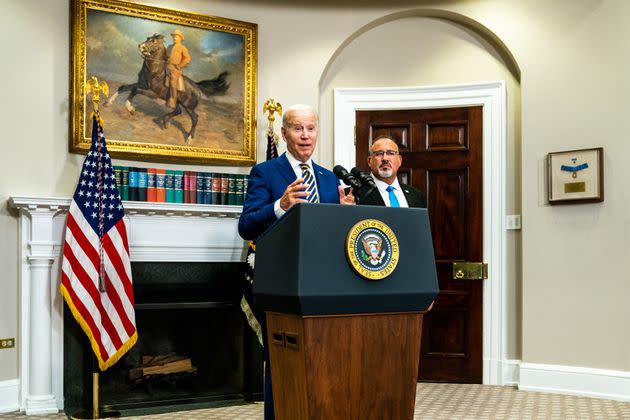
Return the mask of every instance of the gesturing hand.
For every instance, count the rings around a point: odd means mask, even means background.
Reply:
[[[352,189],[349,190],[348,194],[345,194],[344,188],[340,185],[338,187],[340,204],[345,205],[355,205],[356,203],[355,198],[353,194]]]
[[[306,191],[307,185],[303,183],[303,178],[299,178],[289,185],[288,186],[280,199],[280,206],[284,211],[288,211],[292,206],[298,203],[305,203],[308,201],[302,197],[305,197],[309,195]]]

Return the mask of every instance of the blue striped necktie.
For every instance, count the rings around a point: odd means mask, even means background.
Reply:
[[[393,207],[400,207],[400,205],[398,200],[394,192],[395,188],[393,186],[389,185],[386,189],[386,190],[389,194],[390,206]]]
[[[309,194],[305,199],[310,203],[319,203],[319,198],[316,186],[316,182],[314,177],[308,165],[304,163],[302,163],[299,165],[302,171],[302,178],[304,179],[303,183],[308,186],[305,191]]]

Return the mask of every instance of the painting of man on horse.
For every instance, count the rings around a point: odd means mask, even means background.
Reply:
[[[131,103],[133,98],[138,94],[142,94],[151,98],[157,98],[166,101],[168,107],[173,109],[162,116],[162,124],[164,129],[168,128],[169,121],[174,117],[182,113],[182,108],[190,117],[192,126],[186,134],[186,141],[193,139],[198,121],[198,116],[195,111],[200,99],[212,95],[224,95],[229,86],[224,79],[229,73],[225,70],[214,79],[195,82],[183,75],[183,68],[191,61],[187,50],[182,50],[183,45],[175,43],[171,49],[180,48],[169,56],[164,43],[164,36],[156,33],[138,46],[140,53],[144,59],[144,63],[138,75],[138,82],[120,86],[108,102],[109,104],[115,101],[120,93],[130,92],[126,102],[127,108],[132,113],[136,111]],[[173,39],[182,38],[181,32],[176,31]],[[176,54],[181,57],[173,58]]]
[[[142,142],[149,138],[152,143],[238,150],[242,147],[244,102],[243,83],[243,40],[234,34],[143,21],[136,19],[132,22],[125,21],[125,16],[107,15],[107,21],[99,22],[99,15],[91,16],[92,34],[88,33],[88,61],[87,73],[97,75],[108,82],[113,93],[100,112],[108,125],[108,137]],[[114,52],[97,41],[105,36],[105,30],[107,38],[118,43]],[[161,29],[151,35],[140,36],[150,28]],[[165,34],[172,36],[172,44],[166,45]],[[140,38],[134,45],[132,40]]]

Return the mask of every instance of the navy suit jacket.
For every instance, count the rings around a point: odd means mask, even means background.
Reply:
[[[247,192],[242,213],[239,220],[239,233],[242,238],[248,240],[255,240],[277,220],[274,210],[274,203],[282,196],[288,185],[298,179],[285,154],[281,154],[278,158],[260,163],[254,166],[249,175]],[[312,162],[321,203],[339,203],[338,180],[332,172]]]

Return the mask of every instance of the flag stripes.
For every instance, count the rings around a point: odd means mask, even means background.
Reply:
[[[74,289],[87,307],[92,318],[100,324],[99,332],[107,337],[102,341],[106,348],[110,342],[116,347],[123,345],[103,304],[106,296],[101,296],[98,289],[98,273],[95,275],[89,275],[71,250],[67,246],[64,251],[64,258],[68,260],[69,264],[64,264],[62,268],[70,286]],[[108,348],[108,354],[112,349]]]
[[[77,295],[75,291],[70,285],[69,280],[65,273],[62,272],[62,282],[60,286],[60,291],[67,302],[73,302],[69,305],[74,317],[79,323],[83,330],[89,338],[94,352],[97,358],[101,355],[109,353],[104,346],[100,331],[96,326],[96,322],[92,317],[89,311],[83,304],[83,300]]]
[[[277,136],[273,130],[273,127],[270,126],[267,132],[267,143],[266,156],[266,160],[270,160],[278,157],[278,153],[276,145],[277,140]]]

